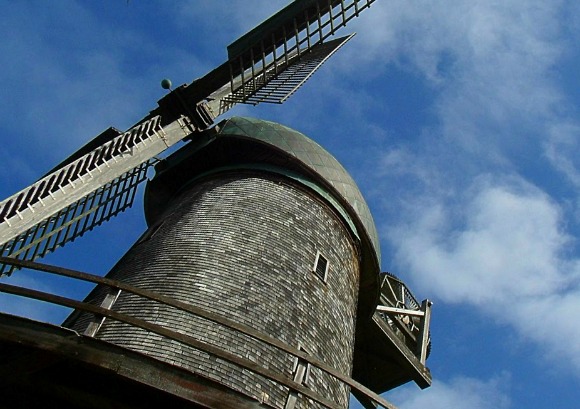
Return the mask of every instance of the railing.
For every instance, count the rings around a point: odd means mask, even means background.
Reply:
[[[114,292],[123,291],[166,305],[208,320],[251,337],[288,354],[330,375],[382,407],[389,409],[396,409],[396,407],[361,384],[320,360],[250,327],[197,307],[151,291],[135,287],[119,281],[60,267],[23,260],[0,257],[0,263],[84,281],[110,287]],[[271,380],[287,388],[292,392],[301,394],[327,408],[342,409],[340,406],[303,385],[277,372],[272,371],[246,358],[238,356],[219,347],[198,340],[188,335],[177,332],[169,328],[102,307],[49,293],[8,284],[0,283],[0,292],[43,301],[94,314],[97,317],[102,317],[122,322],[143,329],[203,351]]]
[[[429,299],[419,303],[404,283],[395,276],[389,273],[381,273],[380,301],[377,310],[377,314],[395,330],[400,339],[404,342],[420,361],[420,363],[424,365],[431,349],[431,343],[429,331],[430,321],[430,315],[432,303]]]

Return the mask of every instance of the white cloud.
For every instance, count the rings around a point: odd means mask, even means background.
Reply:
[[[388,151],[383,154],[379,169],[382,177],[387,174],[391,175],[404,176],[410,177],[420,182],[424,185],[433,187],[436,183],[435,180],[435,176],[429,167],[429,164],[417,161],[415,155],[406,148],[395,148]]]
[[[545,194],[521,180],[511,178],[503,180],[496,176],[479,178],[451,207],[436,199],[426,204],[421,204],[412,209],[407,222],[390,233],[390,241],[396,249],[397,261],[410,276],[420,292],[452,304],[469,304],[478,307],[483,314],[491,316],[498,322],[510,324],[526,338],[537,342],[565,361],[571,361],[576,371],[580,374],[580,346],[567,343],[563,348],[561,339],[576,339],[580,337],[580,328],[563,318],[580,305],[580,260],[571,256],[573,240],[563,229],[562,210]],[[555,316],[561,319],[550,319]]]
[[[559,210],[546,196],[526,186],[494,185],[489,181],[483,181],[468,192],[469,199],[460,205],[462,214],[451,215],[442,213],[442,209],[435,207],[417,224],[418,229],[408,237],[411,249],[417,250],[430,259],[428,265],[441,272],[442,276],[434,277],[432,282],[447,299],[467,300],[486,303],[515,293],[524,296],[542,295],[545,291],[552,292],[559,288],[558,272],[562,264],[559,257],[569,238],[560,230]],[[446,231],[452,224],[450,220],[459,216],[465,217],[465,226],[459,230]],[[505,280],[505,276],[517,278],[516,282]],[[424,236],[425,231],[433,232]]]
[[[508,375],[502,375],[486,381],[464,377],[458,377],[446,382],[435,380],[430,388],[418,393],[416,388],[404,387],[389,394],[389,398],[400,407],[406,409],[421,409],[425,408],[434,409],[468,408],[473,409],[507,409],[511,407],[511,403],[506,391],[510,383]]]
[[[560,293],[556,293],[534,300],[525,300],[514,305],[512,322],[523,334],[545,347],[545,359],[564,362],[566,367],[578,375],[580,371],[580,345],[576,341],[580,336],[580,330],[576,322],[576,315],[580,308],[580,285],[577,281],[571,290]]]
[[[346,49],[347,56],[342,59],[342,69],[365,73],[363,77],[375,82],[378,76],[388,77],[393,64],[421,75],[429,86],[439,93],[433,108],[437,113],[441,136],[467,152],[506,165],[505,155],[529,152],[530,146],[541,145],[550,133],[545,123],[578,122],[573,116],[567,117],[563,110],[569,102],[557,83],[554,71],[565,53],[568,44],[564,37],[568,30],[562,18],[573,6],[563,1],[546,2],[541,0],[476,1],[454,0],[436,2],[419,0],[409,1],[376,2],[374,7],[355,22],[356,28],[360,27],[357,45],[363,48]],[[385,98],[377,92],[374,98]]]

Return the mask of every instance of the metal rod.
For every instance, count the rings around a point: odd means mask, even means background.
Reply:
[[[286,29],[284,25],[283,29],[284,43],[284,56],[286,67],[288,63],[288,51],[287,36]]]
[[[274,71],[276,75],[278,72],[277,54],[277,50],[275,42],[275,37],[273,32],[271,35],[273,60],[274,66]]]
[[[295,37],[297,52],[298,57],[300,57],[300,46],[299,31],[297,26],[297,22],[295,17],[294,16],[293,21],[294,25]]]
[[[318,27],[319,39],[319,43],[322,43],[323,41],[322,24],[321,19],[321,15],[320,6],[318,2],[317,4],[317,15]]]

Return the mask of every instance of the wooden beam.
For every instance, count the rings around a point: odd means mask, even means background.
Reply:
[[[423,311],[424,315],[421,320],[420,325],[420,330],[418,338],[417,349],[417,354],[421,363],[425,364],[427,355],[429,340],[429,333],[431,312],[432,302],[427,299],[422,301],[421,310]]]
[[[405,315],[422,317],[425,315],[424,311],[419,311],[407,309],[391,307],[386,306],[378,305],[376,309],[379,311],[395,314],[400,314]]]

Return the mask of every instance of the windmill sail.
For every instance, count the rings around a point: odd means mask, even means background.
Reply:
[[[279,61],[275,61],[258,75],[251,76],[252,80],[246,81],[242,78],[238,81],[234,91],[222,98],[223,106],[235,103],[245,103],[255,105],[262,102],[273,103],[282,103],[300,88],[326,60],[355,35],[348,36],[329,41],[325,43],[318,43],[307,52],[300,54],[296,52],[289,58],[280,57]]]
[[[154,162],[154,157],[189,134],[185,118],[163,129],[160,125],[160,117],[154,117],[84,155],[66,166],[60,167],[37,182],[0,203],[0,255],[23,259],[32,259],[40,257],[72,240],[131,206],[136,188],[146,177],[147,168]],[[11,267],[1,265],[0,273],[4,274],[12,271]]]
[[[32,260],[53,251],[113,217],[131,206],[138,185],[146,179],[147,169],[156,161],[155,157],[177,142],[200,132],[209,127],[217,116],[221,115],[237,103],[283,103],[332,55],[353,36],[324,41],[376,0],[296,0],[286,7],[228,46],[228,61],[192,83],[178,87],[159,101],[159,106],[140,122],[123,134],[111,129],[94,139],[37,182],[0,203],[0,256]],[[14,267],[0,264],[0,275],[12,273]]]
[[[326,39],[371,5],[376,0],[328,0],[324,1],[304,0],[292,3],[228,46],[231,97],[226,97],[226,101],[231,101],[255,104],[261,102],[283,102],[285,98],[255,98],[256,94],[269,82],[276,79],[281,72],[293,66],[298,61],[317,60],[320,64],[299,64],[298,69],[293,70],[301,79],[293,82],[302,83],[309,78],[316,69],[350,38],[341,39],[325,44]],[[292,91],[286,94],[286,98],[297,89],[292,87]]]

